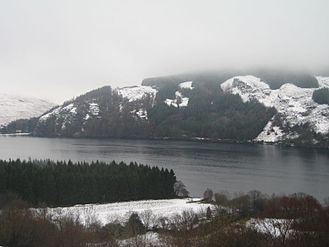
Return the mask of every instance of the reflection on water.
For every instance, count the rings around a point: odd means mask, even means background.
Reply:
[[[94,160],[113,161],[111,160],[130,162],[130,161],[169,168],[174,170],[178,178],[184,181],[191,193],[195,196],[200,196],[207,187],[211,188],[215,191],[244,192],[255,189],[268,193],[284,193],[303,192],[311,194],[321,199],[329,196],[329,152],[325,150],[302,149],[263,145],[221,144],[172,141],[119,140],[73,139],[57,139],[22,137],[0,137],[0,159],[14,159],[18,158],[25,159],[43,159],[47,158],[58,160],[90,161]]]

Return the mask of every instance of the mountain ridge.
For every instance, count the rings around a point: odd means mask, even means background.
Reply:
[[[276,78],[272,77],[272,82],[250,74],[230,77],[226,74],[221,76],[227,80],[220,81],[211,76],[206,80],[196,79],[191,76],[175,76],[147,79],[143,80],[142,85],[113,89],[109,85],[89,92],[52,109],[44,114],[32,125],[31,132],[36,136],[62,137],[145,138],[203,139],[274,143],[280,143],[292,145],[312,145],[324,147],[329,147],[329,106],[325,104],[318,104],[314,98],[314,92],[324,88],[329,88],[329,77],[316,77],[309,75],[280,75]],[[290,78],[291,80],[280,82],[281,78]]]

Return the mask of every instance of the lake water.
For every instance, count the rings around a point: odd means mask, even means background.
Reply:
[[[267,145],[225,144],[173,141],[120,140],[70,139],[59,139],[24,137],[0,137],[0,159],[14,159],[18,158],[25,159],[43,159],[85,161],[99,160],[108,161],[112,160],[129,162],[134,161],[140,163],[173,169],[178,179],[183,181],[193,196],[200,196],[206,188],[210,187],[213,191],[244,192],[256,189],[268,193],[285,193],[304,192],[315,196],[321,200],[329,196],[329,151],[325,150],[302,149]]]

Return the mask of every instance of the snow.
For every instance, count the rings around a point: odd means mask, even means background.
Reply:
[[[309,123],[312,128],[315,132],[324,134],[329,133],[329,105],[320,105],[313,101],[312,96],[314,91],[319,88],[301,88],[293,84],[287,83],[281,86],[279,89],[273,90],[264,82],[260,79],[250,75],[246,76],[236,76],[226,81],[220,85],[223,91],[228,93],[241,95],[240,96],[244,102],[255,100],[263,104],[267,107],[274,107],[282,117],[285,125],[294,126],[301,124]],[[283,132],[280,126],[274,126],[273,119],[271,119],[264,128],[255,140],[265,142],[277,142],[287,138],[298,137],[293,133],[287,134]],[[329,78],[325,77],[317,77],[320,87],[329,87]]]
[[[243,101],[245,102],[253,100],[257,100],[264,104],[264,105],[268,107],[272,106],[271,104],[269,95],[271,94],[271,90],[268,84],[267,84],[260,79],[251,75],[245,76],[237,76],[229,79],[220,85],[222,90],[225,92],[228,92],[232,94],[236,94],[240,95]]]
[[[56,107],[56,108],[49,112],[50,113],[45,114],[39,118],[40,123],[41,122],[44,122],[48,120],[50,118],[54,116],[56,116],[62,114],[66,118],[70,116],[78,114],[77,113],[77,109],[74,105],[74,103],[69,103],[71,104]]]
[[[183,82],[179,84],[179,87],[182,89],[188,89],[192,90],[194,87],[192,87],[192,83],[194,82],[191,81],[185,81],[187,82]]]
[[[50,112],[44,115],[39,118],[39,122],[42,123],[46,122],[49,118],[61,116],[63,119],[61,127],[63,129],[67,128],[66,127],[77,114],[77,107],[73,104],[75,103],[70,103],[70,104],[57,107]]]
[[[91,115],[96,116],[98,116],[100,111],[99,106],[97,103],[90,103],[89,106],[89,110]]]
[[[50,215],[54,218],[68,216],[72,216],[74,217],[79,216],[79,220],[84,224],[88,224],[91,218],[96,220],[104,225],[108,223],[116,221],[120,223],[125,223],[133,212],[137,212],[141,216],[144,212],[151,211],[154,220],[164,217],[171,218],[186,211],[192,211],[196,213],[205,212],[210,205],[211,204],[205,204],[193,202],[189,199],[167,199],[163,200],[153,200],[137,201],[123,202],[104,204],[96,204],[78,205],[70,207],[58,208],[49,208],[48,211]],[[156,222],[152,222],[154,225]]]
[[[133,86],[131,87],[117,88],[116,90],[123,98],[128,99],[129,102],[137,101],[142,99],[147,96],[150,96],[154,100],[157,93],[157,90],[149,86]]]
[[[1,137],[6,137],[9,136],[7,137],[12,136],[30,136],[31,134],[31,133],[17,132],[19,133],[7,134],[0,134]]]
[[[148,118],[147,112],[146,110],[141,108],[142,109],[137,110],[133,110],[132,113],[136,114],[139,118],[147,120]]]
[[[294,220],[280,219],[268,218],[264,218],[266,219],[250,219],[250,220],[246,222],[246,227],[255,230],[260,233],[271,235],[271,236],[276,238],[280,237],[284,234],[288,235],[293,232],[292,227]]]
[[[156,246],[165,246],[160,240],[159,234],[155,232],[147,232],[146,234],[140,235],[139,235],[136,237],[131,238],[123,240],[119,240],[118,243],[119,246],[136,246],[136,243],[143,243],[142,247],[143,246],[147,247],[147,246],[151,247]]]
[[[0,94],[0,127],[6,125],[12,121],[19,119],[28,119],[32,117],[37,117],[53,107],[54,107],[54,104],[47,101],[35,98],[29,97],[24,97],[5,94]]]
[[[44,122],[48,120],[51,117],[59,114],[61,109],[63,108],[59,106],[60,107],[57,107],[51,111],[41,116],[39,119],[40,122]]]
[[[316,79],[318,80],[319,86],[320,87],[325,87],[329,88],[329,77],[327,77],[317,76]]]
[[[181,107],[187,107],[188,106],[189,98],[185,97],[184,96],[181,100],[181,103],[178,105]]]
[[[284,134],[280,127],[276,126],[273,126],[273,118],[272,120],[268,122],[261,133],[257,136],[255,140],[258,141],[262,141],[266,140],[266,142],[273,143],[280,141],[281,141],[282,137]]]
[[[92,117],[88,114],[86,114],[86,117],[85,115],[84,120],[88,120]]]
[[[166,99],[164,102],[169,106],[173,106],[177,108],[178,107],[187,107],[188,105],[189,99],[188,97],[184,97],[181,92],[177,91],[175,93],[175,99]]]
[[[73,101],[64,105],[57,107],[50,112],[40,117],[39,122],[40,124],[44,124],[49,118],[54,118],[56,122],[56,125],[61,125],[61,128],[64,129],[72,122],[77,115],[77,110],[80,109],[80,113],[83,111],[84,116],[83,118],[85,122],[92,118],[101,118],[101,111],[100,106],[97,99],[90,99],[82,103],[87,105],[87,110],[88,111],[84,112],[85,107],[80,107],[81,102],[77,102]],[[147,120],[148,118],[146,109],[145,102],[134,102],[141,100],[150,98],[152,106],[154,104],[157,90],[147,86],[134,86],[130,87],[119,88],[115,89],[118,94],[122,96],[125,99],[119,104],[120,112],[122,112],[126,105],[129,104],[134,107],[130,112],[135,115],[136,118],[144,119]],[[130,104],[132,102],[134,104]]]

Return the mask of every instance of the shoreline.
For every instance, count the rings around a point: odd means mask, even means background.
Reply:
[[[140,137],[91,137],[83,136],[85,137],[62,136],[36,136],[31,133],[10,133],[6,134],[0,134],[0,137],[26,137],[39,138],[62,139],[85,139],[98,140],[96,139],[103,140],[135,140],[158,141],[181,141],[203,143],[227,144],[260,145],[269,145],[282,147],[299,148],[310,148],[318,150],[323,150],[327,151],[329,148],[329,146],[325,146],[313,144],[314,145],[308,144],[297,144],[293,143],[273,142],[269,142],[250,140],[243,140],[221,139],[216,139],[204,137],[180,137],[182,138],[174,137],[144,137],[146,138]]]

